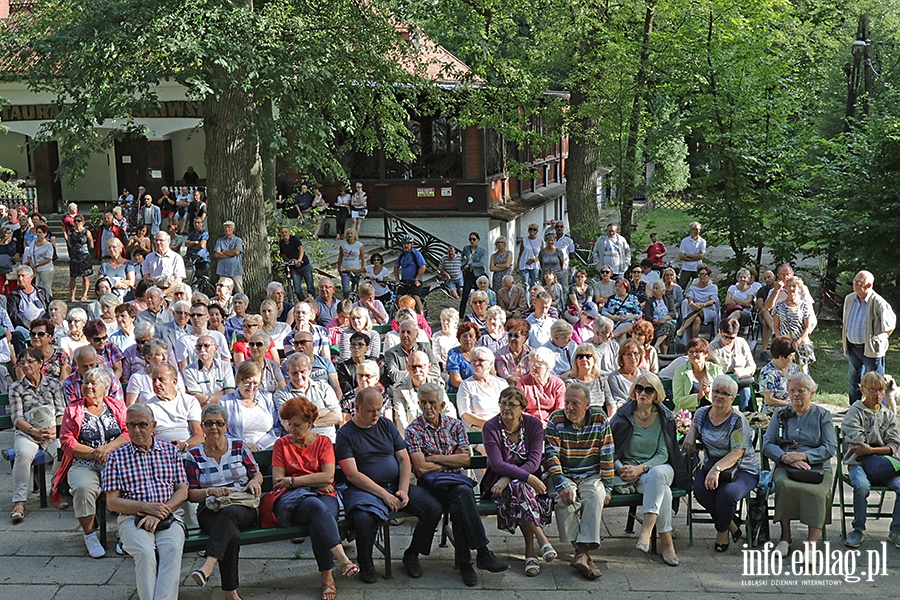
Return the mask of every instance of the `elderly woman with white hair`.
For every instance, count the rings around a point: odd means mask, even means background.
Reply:
[[[83,531],[85,544],[91,557],[102,558],[106,551],[100,543],[95,527],[96,501],[101,492],[100,472],[110,453],[129,441],[125,420],[126,410],[124,404],[109,392],[111,381],[108,369],[101,367],[88,370],[83,376],[82,397],[73,400],[65,410],[60,431],[60,442],[64,454],[59,468],[54,476],[53,501],[59,506],[61,502],[61,486],[67,482],[72,494],[75,515]]]
[[[575,351],[577,345],[572,338],[574,327],[563,319],[558,319],[550,327],[551,339],[544,347],[552,351],[556,356],[555,366],[553,368],[553,375],[560,376],[573,368]]]
[[[349,359],[351,355],[350,348],[350,339],[353,334],[359,332],[364,334],[369,338],[367,356],[373,359],[377,359],[381,354],[381,339],[379,333],[374,330],[372,320],[369,312],[365,307],[357,306],[351,310],[349,319],[348,320],[349,326],[344,328],[341,332],[339,347],[340,349],[340,355],[339,360],[342,361]]]
[[[459,344],[456,333],[459,322],[459,312],[454,308],[446,308],[441,311],[440,316],[441,329],[433,335],[431,341],[433,354],[441,365],[442,371],[446,364],[449,351]]]
[[[532,350],[529,356],[529,372],[518,380],[517,386],[524,394],[528,403],[525,413],[538,418],[545,428],[552,412],[563,408],[565,397],[565,385],[559,377],[553,374],[557,356],[553,351],[545,347],[539,347]]]
[[[499,404],[500,393],[509,386],[506,381],[492,374],[495,357],[491,350],[480,345],[472,350],[472,375],[460,383],[457,395],[457,405],[461,418],[470,429],[480,430],[486,421],[498,415],[500,411]]]
[[[486,333],[486,313],[490,304],[489,299],[489,295],[485,292],[481,290],[476,290],[471,293],[470,298],[472,312],[465,315],[464,321],[473,323],[478,326],[481,334]]]
[[[506,320],[506,311],[498,306],[490,306],[485,314],[486,332],[481,336],[476,345],[488,348],[495,354],[508,343],[507,333],[504,327]]]
[[[716,535],[714,548],[716,552],[726,552],[731,541],[737,542],[743,534],[735,517],[738,503],[759,483],[759,467],[753,447],[753,431],[741,412],[734,410],[733,402],[738,392],[737,383],[728,375],[719,375],[712,381],[711,405],[700,407],[694,414],[692,424],[684,439],[682,447],[689,454],[693,454],[698,442],[702,442],[704,459],[693,483],[694,494],[700,504],[709,511],[715,525]],[[833,430],[829,418],[829,429]]]
[[[781,538],[775,549],[787,557],[792,540],[790,521],[797,518],[808,527],[807,541],[816,543],[824,526],[831,521],[831,494],[833,478],[831,459],[837,453],[837,440],[831,414],[827,409],[812,403],[818,385],[808,374],[798,373],[787,377],[787,387],[791,405],[777,408],[765,433],[763,451],[776,465],[771,478],[775,487],[775,520],[781,522]]]
[[[233,304],[234,299],[233,292],[235,288],[234,280],[229,277],[220,277],[216,284],[216,293],[215,302],[220,305],[225,313],[230,316],[234,313]]]
[[[120,297],[113,293],[109,293],[101,296],[98,301],[99,311],[97,318],[103,321],[106,328],[107,335],[111,336],[121,328],[117,322],[115,308],[123,303]]]
[[[272,281],[266,287],[266,294],[268,299],[275,303],[276,309],[277,320],[286,324],[290,327],[293,323],[293,310],[294,304],[286,299],[286,293],[283,284],[277,281]]]
[[[84,334],[83,329],[88,319],[86,311],[78,306],[69,310],[66,317],[66,321],[68,325],[68,334],[59,340],[58,347],[72,357],[76,349],[89,343]]]
[[[249,356],[245,362],[254,362],[261,368],[261,385],[260,389],[268,393],[272,394],[279,389],[285,387],[286,383],[282,369],[280,364],[267,356],[272,343],[271,336],[261,331],[252,335],[247,342]]]

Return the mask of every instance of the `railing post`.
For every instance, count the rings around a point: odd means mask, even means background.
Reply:
[[[389,243],[389,221],[388,223],[389,218],[388,214],[384,211],[382,211],[383,220],[384,240],[384,246],[386,249],[390,248]]]

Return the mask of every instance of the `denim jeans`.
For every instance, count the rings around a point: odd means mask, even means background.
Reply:
[[[289,269],[295,293],[299,301],[305,300],[308,294],[315,298],[316,291],[314,287],[312,268],[311,264],[307,264],[302,267],[297,267],[291,266]],[[305,281],[307,292],[308,293],[304,294],[302,286]]]
[[[866,527],[867,500],[870,492],[870,483],[863,467],[858,465],[852,465],[848,467],[850,482],[853,489],[853,499],[854,517],[852,523],[853,530],[865,531]],[[895,501],[890,528],[891,532],[900,533],[900,475],[886,482],[885,486],[895,492]]]
[[[538,269],[526,269],[521,271],[522,284],[526,295],[526,301],[530,307],[530,288],[538,283],[540,270]]]
[[[848,344],[848,390],[850,405],[857,400],[861,399],[862,395],[859,387],[861,378],[864,373],[874,371],[882,375],[885,373],[884,366],[884,357],[871,358],[864,356],[864,345]]]

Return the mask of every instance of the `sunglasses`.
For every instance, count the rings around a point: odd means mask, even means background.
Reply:
[[[201,348],[209,348],[213,347],[213,344],[199,344],[199,342],[196,346],[196,348],[200,349]]]
[[[247,346],[257,348],[261,348],[265,346],[265,343],[261,342],[248,342]]]
[[[40,338],[49,337],[50,335],[48,332],[44,331],[41,331],[37,332],[32,332],[30,336]]]
[[[656,391],[652,386],[645,386],[638,384],[634,384],[634,390],[636,395],[643,394],[651,395],[655,395]]]
[[[92,338],[94,342],[105,342],[108,338],[108,336],[98,336]]]
[[[367,346],[367,344],[361,343],[354,343],[349,346],[352,348],[366,348]]]
[[[518,333],[509,333],[508,336],[509,339],[519,339],[523,337],[523,335]]]
[[[575,358],[577,359],[575,360],[584,360],[593,358],[593,355],[589,354],[576,354]]]
[[[150,427],[151,423],[147,422],[142,422],[130,423],[126,422],[126,428],[130,429],[145,430]]]
[[[227,424],[221,420],[206,420],[202,422],[202,426],[209,428],[215,427],[220,428],[224,428]]]

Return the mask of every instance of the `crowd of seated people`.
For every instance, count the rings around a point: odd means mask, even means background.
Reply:
[[[476,483],[467,472],[471,451],[487,455],[480,491],[497,505],[499,528],[524,534],[526,575],[537,577],[542,565],[564,554],[549,541],[554,514],[561,541],[571,545],[571,567],[589,580],[602,573],[592,559],[599,554],[601,511],[613,493],[642,493],[643,526],[636,547],[646,553],[655,526],[661,538],[661,560],[679,566],[672,535],[672,487],[691,488],[716,522],[715,551],[726,550],[742,536],[736,505],[759,482],[758,464],[745,414],[750,411],[754,386],[764,400],[761,410],[772,415],[763,448],[771,461],[802,468],[823,467],[825,480],[813,491],[781,475],[775,478],[776,519],[782,523],[781,546],[791,547],[790,522],[799,518],[814,542],[827,520],[822,491],[831,477],[828,461],[836,452],[835,441],[811,420],[825,421],[812,401],[816,382],[801,372],[815,359],[809,335],[814,327],[805,301],[802,281],[792,275],[784,278],[783,298],[767,309],[751,272],[743,268],[728,289],[722,312],[711,268],[697,263],[696,280],[684,290],[671,269],[637,264],[623,276],[602,265],[599,282],[589,282],[583,269],[575,271],[566,295],[558,271],[568,264],[565,246],[550,243],[537,254],[551,287],[533,285],[514,294],[507,287],[511,260],[493,260],[500,299],[520,294],[528,300],[512,311],[477,286],[469,293],[470,311],[442,310],[433,331],[412,296],[396,300],[399,310],[392,316],[375,296],[375,287],[362,285],[357,305],[334,298],[335,286],[327,277],[318,282],[318,297],[287,298],[277,281],[267,286],[268,298],[253,307],[245,294],[235,294],[227,277],[213,298],[194,292],[187,286],[160,287],[140,279],[132,296],[116,294],[117,279],[98,304],[95,320],[81,309],[50,309],[27,326],[11,396],[17,450],[24,458],[60,445],[65,458],[56,472],[53,499],[60,505],[72,501],[89,556],[101,558],[105,552],[93,527],[98,494],[114,492],[111,506],[128,525],[126,551],[147,560],[141,536],[162,534],[159,526],[173,518],[211,534],[205,563],[191,575],[198,585],[206,585],[218,564],[226,597],[236,598],[240,530],[259,525],[253,498],[259,499],[262,479],[253,452],[271,451],[275,492],[272,519],[283,526],[307,524],[326,600],[336,594],[335,560],[343,576],[377,580],[371,549],[378,525],[398,510],[419,519],[402,561],[411,578],[423,575],[419,556],[429,554],[439,515],[449,510],[456,542],[455,566],[466,585],[475,585],[475,570],[504,571],[509,566],[489,550],[489,542],[472,502]],[[140,504],[122,471],[137,455],[164,444],[185,461],[171,468],[171,483]],[[775,339],[764,346],[772,353],[759,366],[742,334],[753,312],[767,312]],[[350,560],[342,549],[336,523],[341,494],[344,515],[356,531],[357,558]],[[26,518],[27,485],[22,467],[15,471],[15,523]],[[691,482],[682,457],[703,442],[704,465]],[[674,409],[693,413],[683,445],[677,443]],[[54,427],[28,422],[36,406],[62,427],[58,442]],[[214,500],[251,497],[224,512]],[[467,432],[483,431],[483,446],[469,448]],[[784,436],[777,423],[801,436]],[[675,360],[667,351],[685,347]]]

